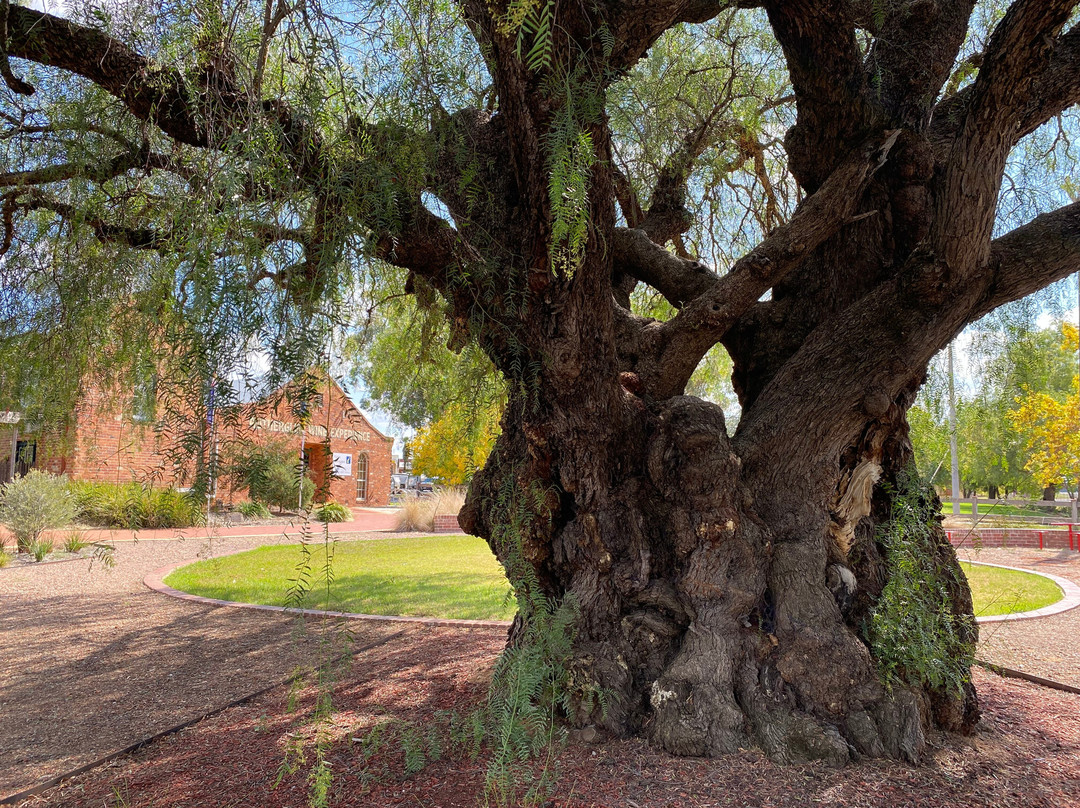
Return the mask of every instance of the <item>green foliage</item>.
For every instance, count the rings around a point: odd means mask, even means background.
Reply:
[[[970,669],[974,656],[974,617],[954,613],[949,585],[957,585],[954,577],[961,574],[958,568],[941,560],[936,549],[934,531],[939,530],[934,495],[913,473],[901,477],[894,492],[890,520],[879,529],[877,539],[886,553],[888,581],[870,615],[865,634],[884,681],[891,686],[903,684],[959,693],[970,679]]]
[[[170,489],[155,488],[134,482],[120,484],[88,481],[71,481],[70,485],[80,518],[91,524],[130,529],[161,529],[186,527],[201,523],[204,518],[201,501],[194,495]]]
[[[10,563],[11,557],[1,545],[0,547],[0,568],[6,567]]]
[[[271,514],[265,504],[252,500],[243,501],[236,505],[236,510],[248,519],[265,519],[270,518]]]
[[[237,487],[246,488],[252,500],[283,510],[297,508],[300,503],[300,490],[303,485],[303,508],[309,505],[315,493],[314,484],[306,474],[301,478],[298,467],[298,458],[295,449],[282,439],[263,443],[249,443],[233,447],[225,459],[225,471]]]
[[[504,512],[497,521],[492,544],[502,550],[504,566],[518,605],[519,633],[498,658],[488,696],[487,727],[491,756],[486,769],[485,795],[497,805],[516,805],[523,787],[528,804],[536,802],[552,783],[553,771],[546,765],[537,779],[522,764],[545,753],[551,762],[554,749],[565,737],[555,721],[560,709],[569,709],[572,695],[568,686],[578,607],[571,597],[557,598],[545,593],[532,564],[525,557],[522,544],[537,520],[546,512],[542,490],[518,491],[515,475],[507,475],[496,505]]]
[[[528,0],[524,3],[518,2],[518,8],[529,7],[528,12],[521,18],[517,36],[516,51],[517,57],[524,60],[529,70],[535,72],[552,67],[553,51],[553,34],[555,0]],[[522,53],[527,44],[527,40],[532,42],[523,58]]]
[[[42,562],[47,556],[53,552],[54,546],[54,540],[40,538],[31,542],[27,550],[33,557],[36,562]]]
[[[18,550],[28,551],[37,543],[40,547],[39,539],[44,531],[63,527],[75,519],[76,511],[75,502],[65,478],[32,469],[27,474],[18,478],[0,488],[0,522],[7,526],[15,536]]]
[[[65,553],[74,554],[79,552],[90,544],[82,539],[82,536],[79,532],[75,531],[68,535],[63,544],[63,550]]]
[[[455,353],[448,349],[450,330],[441,307],[424,308],[415,298],[391,301],[372,315],[361,332],[353,336],[345,345],[345,356],[352,366],[352,374],[367,391],[366,405],[389,411],[402,425],[419,429],[438,420],[452,407],[464,408],[469,413],[501,409],[505,401],[505,386],[488,358],[474,343]]]
[[[1002,494],[1014,492],[1027,496],[1038,496],[1043,486],[1028,469],[1035,447],[1028,446],[1026,431],[1018,425],[1015,415],[1021,404],[1018,400],[1034,393],[1063,404],[1071,394],[1077,359],[1075,349],[1063,343],[1061,323],[1038,330],[1025,321],[1001,317],[985,320],[972,335],[972,368],[957,367],[957,377],[973,376],[974,388],[957,385],[957,436],[961,485],[967,491],[985,491],[995,487]],[[947,376],[939,363],[932,366],[928,380],[908,415],[919,473],[936,485],[949,486],[949,430],[947,416]]]
[[[316,521],[326,523],[332,523],[347,522],[352,520],[352,513],[348,508],[341,504],[334,501],[330,501],[316,507],[313,512],[312,516]]]

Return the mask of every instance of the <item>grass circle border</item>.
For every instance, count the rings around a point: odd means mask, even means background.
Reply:
[[[311,616],[332,617],[380,622],[412,623],[421,625],[489,628],[504,628],[511,625],[511,621],[458,619],[409,616],[381,615],[312,609],[299,609],[261,604],[253,604],[205,597],[178,590],[165,584],[164,579],[175,570],[206,559],[195,558],[170,565],[156,570],[144,577],[143,584],[153,591],[179,599],[211,606],[221,606]],[[976,617],[978,624],[1041,618],[1062,613],[1080,607],[1080,586],[1065,578],[1044,572],[998,564],[967,560],[971,564],[1008,570],[1040,576],[1053,582],[1063,591],[1063,597],[1054,603],[1040,609],[1017,613]],[[240,550],[215,558],[225,558],[248,550]]]
[[[221,606],[308,616],[330,617],[379,622],[407,623],[441,627],[490,628],[508,628],[512,621],[492,620],[479,620],[409,616],[377,615],[315,609],[302,609],[231,601],[196,595],[178,590],[165,584],[164,579],[175,570],[206,559],[196,558],[176,563],[156,570],[143,577],[143,584],[155,592],[191,602],[212,606]],[[219,559],[246,552],[252,548],[246,548],[235,552],[213,557]]]
[[[1062,590],[1063,596],[1060,600],[1039,609],[1017,613],[976,617],[977,624],[1033,619],[1055,615],[1065,612],[1080,606],[1080,586],[1065,578],[1044,572],[1023,568],[964,559],[965,563],[1036,575],[1047,579],[1053,582]]]

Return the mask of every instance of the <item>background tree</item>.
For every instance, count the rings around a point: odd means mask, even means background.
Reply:
[[[566,5],[540,0],[420,2],[390,7],[196,3],[130,4],[71,22],[7,3],[4,196],[4,357],[4,398],[15,398],[35,372],[45,379],[49,346],[69,339],[73,359],[100,355],[98,329],[107,318],[139,336],[153,322],[164,340],[183,342],[189,370],[219,372],[264,345],[275,374],[304,366],[348,325],[347,313],[388,263],[406,273],[400,289],[443,309],[453,349],[475,342],[503,378],[508,398],[494,452],[472,482],[461,525],[488,540],[528,602],[574,604],[568,718],[619,735],[641,733],[675,754],[718,755],[756,742],[778,761],[920,755],[928,726],[969,729],[978,711],[967,668],[974,639],[970,595],[927,496],[905,473],[912,459],[906,416],[932,357],[970,322],[1080,269],[1080,206],[1055,189],[1020,201],[1005,182],[1043,126],[1065,126],[1080,96],[1080,37],[1073,0],[839,2],[834,0],[659,0]],[[684,393],[697,365],[719,343],[729,352],[741,415],[731,437],[722,408]],[[652,286],[678,313],[661,319],[633,307],[638,284]],[[911,657],[894,641],[908,626],[933,628]],[[1042,162],[1070,170],[1066,143],[1042,152]],[[512,639],[527,639],[538,614],[524,614]],[[904,591],[934,595],[904,611]]]
[[[502,411],[488,406],[487,410],[467,409],[459,405],[453,405],[439,418],[419,431],[410,443],[413,473],[437,478],[445,485],[465,485],[485,463],[498,435],[498,418]]]
[[[1036,445],[1017,419],[1018,400],[1036,392],[1050,402],[1065,402],[1075,381],[1076,354],[1069,341],[1076,328],[1064,323],[1037,329],[1021,311],[1017,317],[987,318],[971,331],[970,367],[963,375],[971,378],[966,391],[962,385],[956,402],[960,474],[965,493],[983,491],[992,498],[1013,492],[1032,497],[1039,496],[1048,485],[1035,479],[1028,467]],[[948,436],[947,415],[943,400],[944,379],[936,378],[921,389],[918,402],[909,413],[914,445],[921,456],[918,467],[926,475],[938,469],[934,483],[948,487]]]

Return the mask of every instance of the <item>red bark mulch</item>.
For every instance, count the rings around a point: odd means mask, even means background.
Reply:
[[[818,765],[778,767],[752,749],[717,760],[677,759],[655,751],[642,742],[570,743],[558,756],[556,789],[539,802],[549,808],[703,808],[715,806],[782,808],[823,804],[831,806],[1069,808],[1080,805],[1080,697],[975,672],[985,718],[975,736],[937,738],[921,767],[873,760],[838,770]],[[330,805],[337,806],[405,806],[429,808],[471,808],[483,802],[484,755],[473,761],[445,732],[451,712],[464,716],[483,699],[492,663],[503,642],[502,632],[419,627],[398,639],[359,655],[338,679],[333,696]],[[247,806],[262,808],[300,808],[308,803],[316,727],[311,718],[317,689],[313,684],[296,694],[299,703],[289,711],[289,688],[280,688],[26,801],[26,806],[192,806]],[[416,738],[435,731],[441,734],[444,753],[415,775],[406,775],[401,722],[408,722]],[[306,760],[274,786],[290,746],[303,748]],[[387,724],[381,747],[361,740],[378,724]]]

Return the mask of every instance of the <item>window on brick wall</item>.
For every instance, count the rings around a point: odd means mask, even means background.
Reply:
[[[157,393],[157,378],[155,373],[143,373],[136,379],[133,391],[132,404],[132,420],[137,423],[144,424],[152,422],[155,418]]]
[[[367,497],[368,471],[368,456],[365,454],[358,454],[356,461],[356,497],[357,501],[366,501]]]

